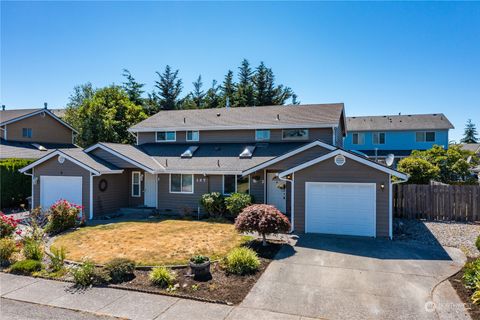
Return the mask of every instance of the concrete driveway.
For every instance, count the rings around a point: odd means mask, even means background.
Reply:
[[[338,319],[454,319],[469,319],[464,308],[454,290],[447,281],[437,286],[440,282],[460,269],[465,262],[465,256],[460,250],[452,248],[426,247],[395,241],[352,238],[339,238],[316,235],[305,235],[300,237],[295,246],[283,248],[242,303],[241,307],[273,311],[315,318]]]

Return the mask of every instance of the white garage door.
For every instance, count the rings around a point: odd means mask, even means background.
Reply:
[[[361,236],[375,236],[375,199],[376,185],[373,183],[328,183],[306,182],[306,232],[311,233],[318,233]]]
[[[82,205],[82,177],[74,176],[40,176],[40,204],[43,209],[47,209],[48,208],[57,201],[61,199],[64,199],[70,202],[78,205]]]

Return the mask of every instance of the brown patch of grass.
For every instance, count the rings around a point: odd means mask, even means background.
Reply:
[[[131,259],[140,265],[170,265],[187,263],[191,256],[200,254],[209,256],[212,260],[221,258],[232,248],[242,245],[247,239],[236,232],[232,224],[200,221],[170,220],[165,220],[157,222],[123,222],[91,227],[86,227],[61,236],[56,239],[53,246],[58,247],[65,246],[68,260],[81,261],[85,256],[96,263],[103,264],[114,258],[123,257]]]

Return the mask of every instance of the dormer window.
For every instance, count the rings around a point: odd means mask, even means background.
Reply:
[[[22,137],[25,138],[32,138],[32,128],[22,128]]]
[[[199,131],[187,131],[186,134],[186,141],[193,142],[199,141]]]
[[[158,131],[160,132],[156,132],[156,142],[172,142],[176,141],[176,132],[174,131]]]
[[[256,130],[255,135],[255,140],[258,141],[266,141],[270,140],[270,130],[266,129],[259,129],[261,130]]]

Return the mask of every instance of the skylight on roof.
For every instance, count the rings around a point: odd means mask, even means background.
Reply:
[[[242,158],[251,158],[253,155],[253,151],[255,150],[255,146],[246,146],[244,150],[240,153],[239,157]]]
[[[182,159],[183,158],[192,158],[194,153],[198,148],[198,146],[191,146],[181,154]]]
[[[46,150],[48,149],[43,146],[36,143],[33,143],[32,146],[33,146],[39,150],[40,151],[48,151]]]

